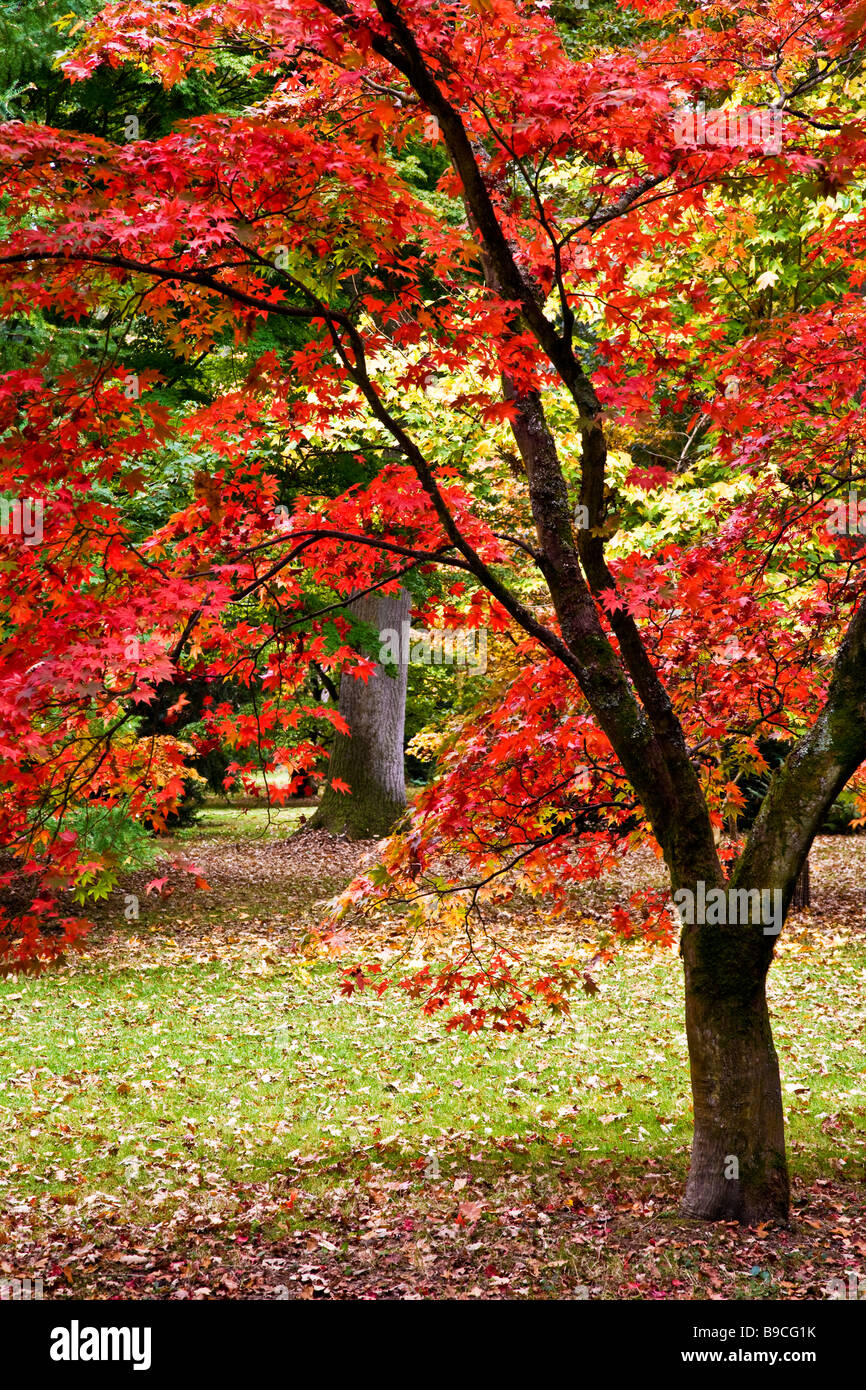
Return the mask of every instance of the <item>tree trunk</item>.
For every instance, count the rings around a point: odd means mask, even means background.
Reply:
[[[792,902],[792,909],[797,910],[811,907],[811,888],[809,859],[807,858],[796,882]]]
[[[704,927],[684,927],[682,949],[685,971],[686,1019],[694,1113],[694,1136],[689,1176],[682,1210],[685,1215],[714,1220],[735,1220],[750,1224],[771,1219],[786,1222],[790,1212],[780,1071],[770,1026],[765,987],[772,938],[758,937],[761,928]]]
[[[350,737],[336,732],[328,769],[329,782],[311,824],[354,839],[380,838],[388,832],[406,805],[403,745],[408,666],[400,660],[396,676],[388,675],[379,663],[367,682],[344,673],[340,685],[339,709],[351,729]],[[410,619],[410,595],[403,589],[398,596],[369,594],[351,602],[352,615],[382,633],[390,629],[398,635],[397,649],[402,653],[402,624]],[[335,777],[350,785],[351,793],[336,791],[329,783]]]

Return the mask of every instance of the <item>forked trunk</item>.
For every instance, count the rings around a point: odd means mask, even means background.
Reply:
[[[766,937],[756,938],[756,929],[702,926],[684,928],[682,950],[685,968],[686,1020],[694,1111],[694,1135],[690,1171],[682,1210],[685,1215],[714,1220],[736,1220],[749,1224],[772,1219],[788,1221],[789,1192],[780,1073],[770,1025],[765,990],[769,953]]]

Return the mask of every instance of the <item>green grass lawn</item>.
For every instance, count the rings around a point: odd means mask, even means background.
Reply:
[[[368,1232],[370,1219],[391,1210],[398,1223],[445,1219],[483,1244],[485,1227],[499,1237],[502,1212],[517,1209],[591,1214],[598,1197],[617,1210],[669,1211],[687,1165],[690,1112],[680,970],[676,957],[627,948],[602,974],[600,994],[579,1000],[571,1017],[519,1036],[468,1038],[422,1016],[398,991],[345,999],[337,992],[340,964],[304,960],[259,937],[228,942],[225,960],[205,941],[185,945],[132,933],[119,945],[40,978],[0,982],[3,1064],[0,1086],[0,1163],[6,1247],[23,1227],[33,1240],[102,1240],[113,1225],[127,1228],[139,1242],[188,1251],[202,1233],[272,1245],[311,1229],[337,1259]],[[817,1181],[862,1183],[864,1114],[862,1000],[866,948],[841,940],[828,951],[788,949],[773,970],[772,1003],[785,1087],[793,1174],[804,1190]],[[597,1293],[614,1292],[607,1265],[596,1250],[582,1263],[564,1237],[527,1290],[557,1292],[559,1280],[582,1279]],[[655,1278],[676,1297],[672,1279],[694,1288],[688,1240],[664,1272],[655,1259]],[[779,1265],[758,1287],[775,1291],[786,1267]],[[726,1294],[749,1296],[746,1274]]]
[[[202,1297],[355,1296],[825,1297],[828,1278],[866,1267],[863,1137],[866,1109],[863,1021],[866,933],[804,922],[787,931],[771,975],[771,1004],[785,1090],[795,1218],[789,1231],[698,1225],[676,1215],[688,1161],[691,1119],[680,963],[675,955],[631,944],[597,974],[600,991],[575,999],[572,1014],[520,1035],[467,1037],[422,1014],[400,989],[343,997],[341,970],[364,955],[359,948],[334,962],[305,956],[304,935],[354,870],[358,849],[320,838],[288,840],[304,807],[266,812],[209,806],[200,822],[162,847],[196,862],[212,888],[192,892],[189,873],[156,867],[126,885],[142,897],[141,921],[126,922],[119,901],[105,906],[85,954],[40,977],[0,980],[0,1277],[40,1275],[50,1296]],[[529,955],[547,948],[531,926],[544,918],[535,907],[517,922]],[[162,872],[171,874],[172,896],[149,897],[144,883]],[[571,948],[592,953],[588,937]]]

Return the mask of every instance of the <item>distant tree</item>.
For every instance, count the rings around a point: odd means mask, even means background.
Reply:
[[[353,839],[379,838],[387,833],[406,806],[403,747],[408,667],[402,658],[392,675],[379,661],[366,680],[343,673],[340,684],[339,711],[349,727],[350,733],[335,732],[325,788],[313,824]],[[350,611],[357,620],[381,634],[390,631],[401,634],[410,614],[410,596],[404,588],[398,595],[369,594],[352,601]]]

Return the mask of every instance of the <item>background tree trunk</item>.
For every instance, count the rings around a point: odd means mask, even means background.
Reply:
[[[339,778],[351,787],[350,795],[326,786],[312,824],[336,834],[346,834],[352,839],[378,838],[386,835],[406,805],[403,746],[408,667],[401,660],[396,676],[389,676],[379,663],[367,682],[344,673],[340,685],[339,709],[351,729],[351,736],[336,732],[328,769],[328,778]],[[402,638],[402,624],[410,619],[410,595],[403,589],[396,597],[372,593],[353,601],[349,608],[356,618],[381,632],[391,628]]]
[[[796,881],[791,905],[793,910],[811,907],[811,889],[809,860],[808,856]]]

